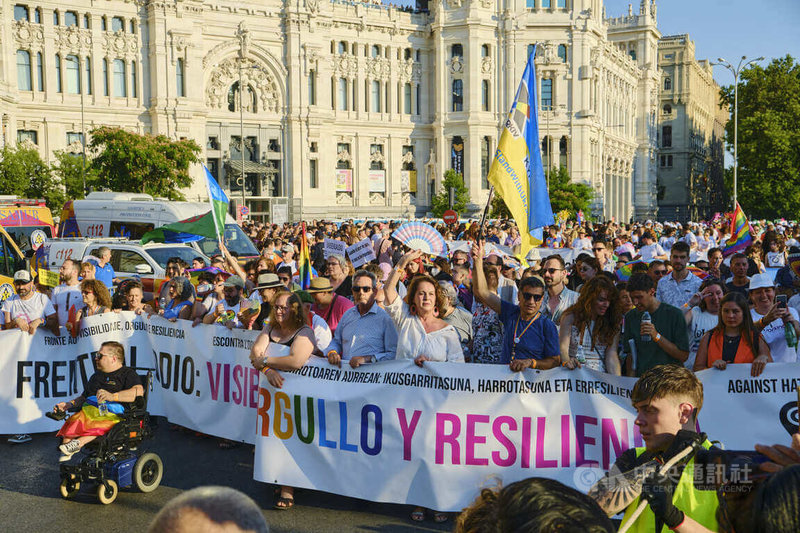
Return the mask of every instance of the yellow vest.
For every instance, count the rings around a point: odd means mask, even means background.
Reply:
[[[683,470],[673,496],[673,504],[688,517],[712,531],[718,531],[719,527],[716,517],[716,513],[718,506],[718,499],[715,491],[705,491],[697,490],[694,486],[694,457],[692,457]],[[655,530],[655,516],[648,505],[628,531],[633,532],[649,533]],[[621,525],[626,524],[640,503],[640,497],[637,497],[626,509]],[[645,447],[635,448],[637,458],[646,451]],[[711,448],[711,443],[707,440],[701,445],[706,449]],[[661,533],[669,533],[669,529],[664,525]]]

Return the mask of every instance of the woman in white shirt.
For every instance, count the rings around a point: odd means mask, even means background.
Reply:
[[[712,330],[717,326],[719,319],[720,302],[725,293],[725,284],[717,279],[710,279],[703,282],[700,287],[698,293],[694,294],[686,304],[688,308],[684,314],[690,340],[689,357],[684,364],[685,368],[693,369],[700,341],[705,333]]]

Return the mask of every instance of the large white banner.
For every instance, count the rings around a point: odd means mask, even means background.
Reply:
[[[79,337],[55,336],[41,329],[33,337],[18,330],[0,331],[0,434],[56,431],[61,425],[44,417],[54,404],[78,396],[94,371],[92,356],[103,341],[116,340],[126,345],[127,365],[154,369],[156,378],[149,402],[149,411],[198,432],[257,444],[254,477],[259,480],[321,490],[376,501],[422,505],[444,511],[457,510],[468,504],[481,486],[499,481],[505,483],[531,476],[552,477],[585,492],[624,449],[641,444],[629,398],[635,379],[609,376],[584,369],[512,372],[505,366],[426,362],[422,369],[407,361],[389,361],[351,369],[334,367],[315,357],[300,371],[285,374],[283,389],[274,389],[250,367],[248,355],[257,332],[163,320],[122,313],[90,317],[83,322]],[[725,372],[713,369],[698,373],[706,391],[699,422],[701,430],[730,449],[752,449],[755,443],[787,443],[798,424],[797,387],[800,382],[800,364],[769,364],[759,378],[750,377],[750,365],[729,365]]]

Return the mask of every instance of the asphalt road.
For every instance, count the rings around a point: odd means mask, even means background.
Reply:
[[[296,490],[294,508],[288,511],[272,510],[272,486],[252,480],[253,456],[252,447],[244,445],[230,450],[220,450],[217,440],[170,429],[170,425],[162,418],[154,439],[148,442],[146,447],[160,455],[165,465],[161,486],[152,493],[144,494],[132,489],[123,489],[114,503],[105,506],[98,502],[95,494],[83,487],[74,500],[63,500],[59,493],[58,440],[51,434],[37,434],[28,444],[9,444],[4,437],[0,441],[0,531],[47,532],[145,532],[152,518],[165,502],[188,489],[209,484],[230,486],[246,493],[261,507],[273,532],[385,532],[452,531],[452,519],[444,524],[436,524],[430,519],[420,524],[410,521],[411,506],[374,503],[311,490]]]

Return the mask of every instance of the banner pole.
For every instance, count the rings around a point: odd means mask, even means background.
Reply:
[[[488,195],[487,202],[485,207],[480,221],[478,237],[478,242],[483,241],[484,233],[484,229],[485,223],[489,210],[493,196],[494,190],[493,184],[490,188]]]

